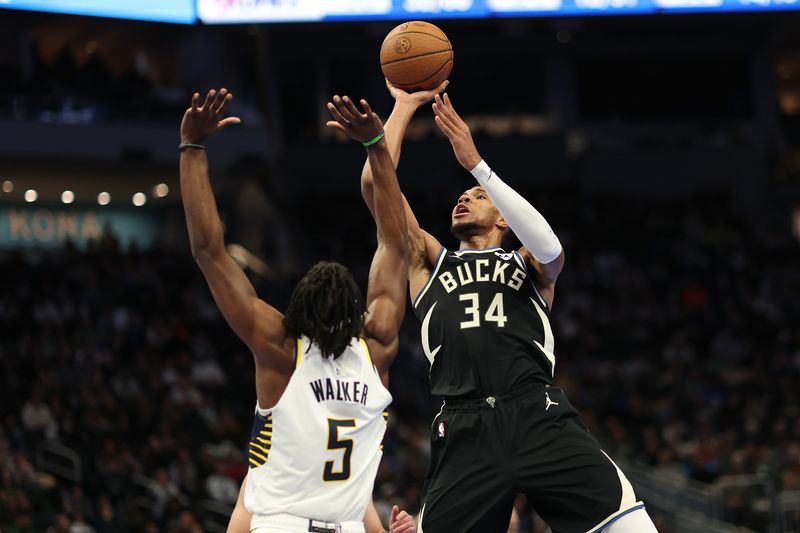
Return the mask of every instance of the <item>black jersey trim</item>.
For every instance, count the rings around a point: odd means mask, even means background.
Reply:
[[[431,272],[429,278],[414,300],[413,306],[416,308],[419,302],[424,295],[427,291],[432,283],[442,264],[447,252],[446,248],[442,246],[437,257],[434,268]]]

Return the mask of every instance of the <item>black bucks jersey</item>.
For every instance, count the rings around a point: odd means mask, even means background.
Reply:
[[[506,252],[502,249],[448,251],[442,247],[428,282],[414,301],[415,313],[422,322],[421,331],[423,349],[431,364],[430,378],[432,394],[448,397],[481,397],[508,391],[533,380],[549,384],[553,376],[555,363],[553,334],[549,323],[547,306],[528,275],[526,264],[518,252]]]

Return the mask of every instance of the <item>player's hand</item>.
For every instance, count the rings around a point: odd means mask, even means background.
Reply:
[[[450,141],[458,161],[466,169],[470,171],[478,165],[482,159],[475,146],[469,127],[454,110],[447,93],[442,96],[435,95],[435,101],[432,106],[435,114],[435,121],[437,125]]]
[[[401,511],[397,505],[394,505],[391,512],[389,533],[416,533],[416,526],[412,517],[405,511]]]
[[[365,99],[361,99],[360,102],[363,112],[358,109],[353,101],[348,96],[340,97],[336,94],[331,101],[327,103],[327,108],[334,120],[328,121],[326,125],[343,132],[355,140],[363,143],[372,140],[383,132],[383,124],[377,114],[373,112]]]
[[[204,102],[200,105],[200,93],[194,93],[191,103],[191,107],[185,112],[180,126],[181,142],[185,143],[200,144],[209,136],[223,130],[231,124],[237,124],[242,121],[237,117],[222,118],[229,104],[233,98],[233,94],[223,88],[218,91],[212,90],[208,92]]]
[[[441,93],[449,85],[449,80],[446,80],[440,84],[437,88],[426,91],[420,91],[409,93],[396,87],[386,78],[386,84],[392,97],[398,102],[407,103],[413,105],[415,109],[433,100],[435,95]]]

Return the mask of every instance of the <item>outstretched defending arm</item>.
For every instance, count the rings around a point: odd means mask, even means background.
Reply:
[[[222,118],[233,96],[223,88],[218,92],[210,91],[201,106],[199,94],[194,93],[191,107],[186,111],[181,124],[180,180],[182,197],[193,257],[202,271],[219,308],[228,323],[254,353],[257,369],[277,369],[284,373],[286,364],[291,369],[291,342],[287,342],[282,322],[283,315],[259,298],[245,274],[225,250],[222,225],[209,179],[207,156],[202,145],[206,138],[240,121],[237,117]],[[259,397],[260,406],[266,407],[271,403],[269,398]]]
[[[449,82],[445,81],[434,90],[409,93],[395,87],[387,80],[386,84],[395,101],[394,107],[385,125],[387,147],[391,156],[394,169],[398,168],[402,144],[406,129],[416,110],[433,99],[434,95],[444,90]],[[402,201],[405,209],[408,228],[410,269],[409,273],[411,297],[414,298],[427,280],[430,266],[434,263],[441,246],[437,239],[421,229],[415,216],[404,195]],[[371,212],[375,217],[374,198],[374,183],[373,170],[368,158],[362,171],[361,182],[362,196]]]
[[[367,148],[369,163],[373,171],[374,191],[374,214],[376,223],[378,244],[370,270],[367,297],[367,312],[364,329],[373,359],[384,382],[388,383],[388,369],[398,349],[398,332],[405,313],[405,290],[407,285],[406,276],[408,270],[407,229],[406,215],[398,182],[386,142],[382,123],[365,100],[361,99],[362,113],[348,97],[341,98],[334,96],[332,103],[328,103],[328,109],[334,119],[326,124],[346,133],[353,139],[361,142]]]
[[[500,213],[523,244],[523,253],[539,275],[538,283],[550,293],[564,263],[563,249],[559,240],[543,216],[526,200],[498,177],[478,153],[468,126],[455,111],[447,94],[442,97],[436,95],[433,107],[436,123],[450,141],[459,162],[464,168],[470,171],[489,196]],[[552,293],[549,300],[552,304]]]

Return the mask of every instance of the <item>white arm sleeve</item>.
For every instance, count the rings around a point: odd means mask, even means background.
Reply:
[[[520,240],[524,247],[542,264],[547,264],[558,258],[562,251],[561,243],[543,216],[526,200],[498,177],[490,168],[486,162],[482,160],[471,172],[478,182],[486,192],[500,213]]]

